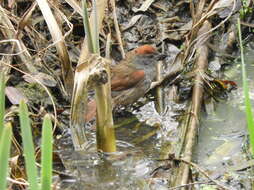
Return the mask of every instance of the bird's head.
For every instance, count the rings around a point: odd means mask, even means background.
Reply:
[[[150,45],[144,45],[132,50],[134,57],[133,62],[135,66],[139,69],[154,69],[155,71],[155,66],[159,60],[163,60],[166,56],[166,55],[159,53],[154,46]]]

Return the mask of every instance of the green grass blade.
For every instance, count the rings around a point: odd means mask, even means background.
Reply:
[[[254,123],[252,111],[251,107],[251,103],[249,95],[249,89],[245,67],[244,53],[243,50],[242,39],[241,32],[240,19],[238,18],[237,22],[238,28],[238,32],[240,45],[241,55],[242,70],[243,84],[244,93],[245,101],[245,107],[247,123],[250,140],[250,143],[252,154],[254,154]]]
[[[8,168],[8,161],[10,154],[10,149],[12,134],[12,127],[10,123],[7,123],[2,132],[3,132],[0,141],[0,189],[6,189],[7,178]]]
[[[89,18],[88,13],[86,0],[83,0],[83,21],[84,25],[85,33],[87,39],[88,47],[90,53],[94,53],[94,49],[93,40],[91,32],[91,30],[89,22]]]
[[[49,190],[51,189],[52,179],[52,153],[53,149],[52,142],[53,144],[52,129],[52,125],[49,114],[44,117],[43,123],[42,136],[42,154],[41,159],[42,161],[41,166],[42,164],[41,177],[41,190]]]
[[[38,185],[38,180],[37,182],[38,176],[37,169],[35,159],[35,154],[32,136],[30,121],[26,104],[25,105],[24,101],[21,101],[19,108],[19,116],[21,127],[21,133],[24,151],[25,160],[26,170],[28,178],[28,181],[30,185],[30,190],[39,190]]]
[[[95,0],[93,0],[93,5],[94,19],[92,24],[94,28],[93,30],[94,32],[93,39],[94,53],[98,53],[98,55],[100,50],[99,47],[99,30],[98,25],[97,6],[97,1]]]
[[[3,130],[4,125],[4,121],[5,105],[5,94],[4,90],[5,88],[5,84],[4,73],[2,72],[0,72],[0,138]]]

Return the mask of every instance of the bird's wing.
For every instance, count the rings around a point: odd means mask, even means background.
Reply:
[[[130,66],[121,65],[119,68],[119,66],[113,67],[111,69],[111,89],[114,91],[119,91],[128,89],[134,86],[139,82],[144,79],[145,75],[145,74],[144,70],[137,70],[134,68],[130,68]]]

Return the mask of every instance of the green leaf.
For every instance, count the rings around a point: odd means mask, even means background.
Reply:
[[[53,145],[52,129],[52,125],[49,114],[44,117],[42,133],[42,153],[41,157],[42,163],[41,162],[42,167],[41,174],[41,190],[51,190],[52,178],[52,156],[53,148],[52,143]]]
[[[84,25],[85,33],[87,39],[88,47],[90,53],[95,53],[94,50],[93,38],[92,37],[90,24],[89,19],[88,13],[86,0],[83,0],[83,21]]]
[[[94,53],[100,54],[99,53],[100,49],[99,48],[99,31],[98,24],[97,13],[98,15],[97,10],[97,1],[95,0],[93,0],[93,4],[92,8],[93,6],[94,19],[92,25],[94,27],[93,30],[94,31],[93,36],[92,35],[93,41]]]
[[[10,123],[7,123],[3,130],[3,132],[0,141],[0,172],[0,189],[6,189],[7,178],[8,168],[8,161],[10,154],[10,149],[12,134],[12,127]]]
[[[4,93],[5,87],[5,80],[4,73],[2,72],[0,72],[0,138],[4,127],[4,121],[5,105],[5,91]]]
[[[35,158],[35,154],[32,136],[30,121],[28,114],[28,110],[26,105],[23,100],[22,102],[21,100],[19,107],[19,116],[21,127],[21,133],[24,151],[25,162],[27,175],[28,177],[28,181],[30,185],[30,189],[33,190],[39,190],[38,183],[37,179],[38,179],[37,169],[36,164]]]

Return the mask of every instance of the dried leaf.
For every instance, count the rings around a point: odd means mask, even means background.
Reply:
[[[47,74],[40,72],[38,73],[33,75],[33,78],[27,75],[24,75],[23,77],[26,82],[30,83],[34,83],[38,82],[36,80],[40,81],[40,82],[46,86],[51,87],[55,87],[57,83],[57,81],[51,76]]]
[[[130,21],[131,22],[127,22],[129,23],[122,29],[124,31],[128,29],[134,25],[135,25],[138,20],[143,16],[141,15],[136,15],[132,17]]]
[[[136,12],[142,11],[143,12],[147,11],[147,10],[151,5],[154,1],[155,0],[146,0],[139,9],[133,8],[133,11]]]
[[[14,87],[7,86],[5,90],[5,93],[10,102],[15,105],[19,104],[20,101],[23,100],[26,102],[28,101],[27,99],[20,90]]]

